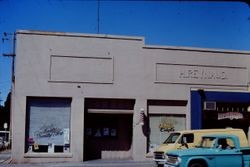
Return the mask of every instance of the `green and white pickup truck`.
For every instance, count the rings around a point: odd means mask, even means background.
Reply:
[[[222,134],[215,134],[213,135],[207,135],[202,137],[201,143],[197,148],[182,150],[169,151],[166,155],[166,159],[164,167],[250,167],[250,147],[240,147],[240,143],[239,139],[236,135]]]

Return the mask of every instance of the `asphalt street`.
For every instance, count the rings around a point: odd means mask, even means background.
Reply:
[[[80,162],[74,162],[54,163],[47,163],[33,164],[35,163],[27,164],[28,163],[22,164],[17,164],[11,163],[11,151],[9,150],[5,150],[7,151],[1,151],[0,154],[0,167],[154,167],[156,166],[154,162],[151,160],[136,162],[138,161],[128,160],[96,160]]]

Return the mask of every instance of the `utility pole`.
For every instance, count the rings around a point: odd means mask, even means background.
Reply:
[[[11,75],[11,79],[13,83],[15,78],[14,72],[15,68],[15,39],[16,41],[15,37],[15,33],[8,33],[4,32],[4,37],[2,39],[3,43],[5,40],[9,40],[9,37],[7,36],[12,35],[12,49],[11,53],[3,53],[3,56],[8,57],[12,57],[12,63],[11,68],[12,70]]]
[[[14,91],[15,75],[15,56],[16,56],[15,52],[16,36],[15,32],[13,33],[8,33],[4,32],[4,37],[2,38],[3,44],[5,40],[9,40],[10,39],[9,35],[12,35],[12,46],[11,53],[5,54],[7,53],[3,53],[3,56],[7,57],[11,57],[12,58],[11,69],[11,96],[14,96],[13,93],[14,95]],[[10,111],[8,112],[10,112],[9,129],[9,139],[10,139],[12,135],[12,130],[11,132],[12,126],[12,113],[13,101],[11,100]],[[12,100],[13,98],[11,97]],[[11,142],[10,140],[9,142]]]

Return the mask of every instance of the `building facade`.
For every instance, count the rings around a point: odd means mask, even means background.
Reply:
[[[165,140],[170,131],[190,129],[236,127],[242,128],[247,132],[250,121],[250,96],[248,92],[249,80],[250,52],[242,52],[225,50],[156,46],[145,45],[144,38],[121,36],[50,32],[30,31],[21,30],[16,32],[16,51],[15,80],[12,90],[12,162],[47,162],[70,161],[82,161],[94,159],[114,159],[119,158],[139,160],[144,160],[152,153],[155,148]]]

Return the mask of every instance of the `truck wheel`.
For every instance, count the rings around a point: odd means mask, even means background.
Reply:
[[[198,161],[194,162],[192,162],[187,166],[190,167],[207,167],[207,166],[204,162]]]

